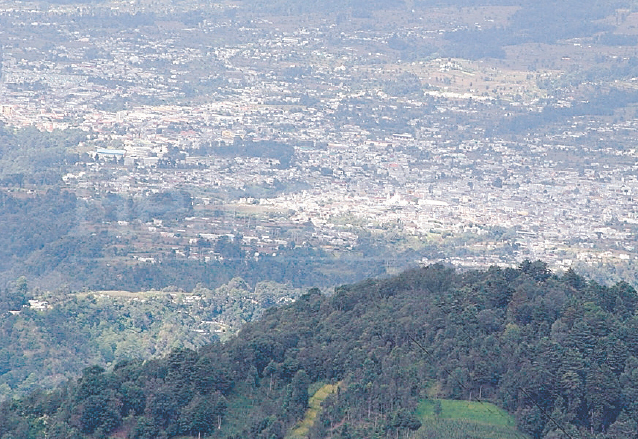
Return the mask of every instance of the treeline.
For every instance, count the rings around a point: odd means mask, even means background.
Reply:
[[[561,2],[516,0],[508,1],[491,1],[485,0],[434,2],[423,0],[415,3],[422,7],[430,7],[434,4],[446,3],[462,7],[494,5],[520,6],[519,10],[514,13],[505,27],[491,28],[481,30],[467,29],[449,33],[446,37],[450,44],[446,51],[447,56],[475,59],[486,57],[499,58],[505,57],[504,46],[509,46],[533,42],[538,43],[554,44],[558,41],[571,38],[592,36],[603,31],[609,31],[609,27],[602,24],[598,20],[615,13],[616,9],[630,7],[629,2],[623,1],[597,2],[586,2],[571,0]],[[616,39],[606,32],[600,42],[606,44],[627,41]]]
[[[218,155],[225,157],[254,157],[274,159],[278,160],[281,168],[286,169],[291,166],[295,151],[293,146],[282,142],[267,140],[254,141],[251,137],[242,138],[238,136],[228,145],[224,141],[218,142],[215,141],[203,144],[191,151],[193,155],[200,156]]]
[[[15,437],[116,437],[145,438],[204,435],[225,438],[282,438],[306,410],[309,390],[321,382],[342,382],[338,392],[327,397],[310,432],[310,438],[398,437],[420,427],[413,414],[417,403],[430,395],[456,399],[480,398],[497,404],[516,416],[519,429],[534,438],[634,438],[638,423],[638,294],[624,282],[607,288],[570,272],[557,277],[541,262],[525,262],[517,269],[498,269],[460,273],[440,265],[408,271],[393,278],[337,288],[331,297],[312,290],[291,305],[267,311],[260,321],[246,325],[238,335],[224,344],[211,344],[197,351],[180,349],[161,360],[120,362],[109,373],[99,368],[86,369],[81,378],[51,393],[36,393],[25,399],[4,403],[0,409],[0,434]]]
[[[586,102],[579,102],[569,107],[559,107],[547,106],[539,113],[520,115],[505,119],[495,127],[494,134],[518,134],[530,132],[548,124],[561,123],[570,118],[582,116],[613,116],[615,110],[638,102],[638,93],[615,89],[604,92],[598,92],[590,97]]]
[[[83,271],[76,272],[72,280],[77,283],[85,282],[92,287],[96,286],[102,289],[122,289],[133,291],[153,288],[158,289],[174,285],[190,292],[199,282],[213,289],[237,276],[242,277],[252,284],[262,281],[272,281],[282,283],[289,283],[297,287],[312,285],[326,286],[358,279],[385,274],[384,261],[374,261],[368,265],[364,264],[357,258],[336,259],[321,250],[306,247],[298,247],[274,256],[263,256],[258,259],[243,257],[243,251],[240,259],[228,259],[208,262],[189,260],[168,259],[158,263],[134,263],[136,264],[98,262],[98,266],[90,266],[91,261],[86,260],[84,265],[76,268]],[[411,261],[403,261],[408,266]]]
[[[193,213],[192,196],[186,191],[168,191],[137,198],[129,198],[110,193],[90,200],[79,199],[75,194],[63,190],[51,189],[43,193],[25,198],[0,191],[0,286],[21,276],[27,277],[32,285],[54,290],[60,288],[69,290],[86,288],[137,291],[175,286],[191,292],[199,284],[214,289],[236,277],[242,277],[252,285],[268,280],[297,286],[324,286],[355,281],[385,273],[384,257],[394,261],[398,256],[385,251],[376,255],[378,259],[368,264],[361,264],[358,254],[338,259],[319,248],[303,246],[281,246],[276,255],[261,255],[257,260],[240,244],[241,236],[233,241],[221,238],[214,243],[202,240],[192,246],[193,251],[212,246],[221,259],[209,261],[180,258],[169,252],[154,263],[135,261],[132,256],[136,250],[135,243],[108,230],[108,224],[120,221],[141,224],[157,219],[167,224],[177,224]],[[397,258],[404,266],[412,263],[418,256],[408,253]],[[361,246],[361,251],[382,251]]]

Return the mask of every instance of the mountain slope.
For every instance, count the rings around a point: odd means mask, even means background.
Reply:
[[[35,388],[50,389],[73,377],[77,377],[85,367],[96,364],[106,367],[124,360],[142,360],[166,355],[176,348],[181,347],[194,349],[218,340],[226,339],[246,322],[258,318],[266,308],[291,301],[299,295],[299,290],[271,282],[260,282],[252,289],[239,277],[213,291],[199,285],[192,293],[165,290],[132,293],[123,291],[105,291],[90,293],[41,293],[36,296],[28,292],[25,279],[21,278],[14,288],[0,292],[0,400],[25,395]]]
[[[108,373],[98,368],[85,369],[82,379],[50,394],[36,394],[24,400],[1,406],[0,435],[10,434],[14,437],[59,436],[125,437],[144,438],[204,435],[227,438],[283,438],[306,413],[311,384],[342,381],[338,391],[324,400],[320,414],[311,427],[308,437],[395,437],[423,431],[414,410],[436,388],[438,398],[463,399],[480,397],[514,414],[519,430],[533,437],[560,437],[564,433],[548,420],[548,415],[574,437],[587,433],[588,437],[634,437],[638,415],[638,319],[635,315],[638,297],[626,283],[607,288],[568,272],[563,276],[552,275],[543,262],[524,262],[519,269],[497,269],[460,273],[439,265],[408,271],[393,278],[337,288],[330,298],[313,289],[291,305],[267,311],[259,322],[247,324],[238,336],[223,344],[212,344],[195,351],[178,349],[163,360],[121,363]]]

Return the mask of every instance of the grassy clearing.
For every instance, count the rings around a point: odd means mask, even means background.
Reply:
[[[422,420],[426,418],[437,417],[435,413],[435,407],[438,402],[441,406],[441,412],[438,417],[441,419],[457,419],[475,422],[490,425],[502,426],[515,428],[516,423],[513,417],[505,411],[493,404],[485,402],[464,401],[458,400],[437,399],[433,400],[429,399],[421,402],[417,409],[417,416]]]
[[[517,431],[515,428],[495,425],[490,425],[457,419],[444,419],[429,417],[422,420],[423,424],[416,434],[414,439],[530,439],[525,435]]]
[[[307,438],[310,430],[321,410],[321,405],[328,396],[336,391],[340,383],[335,384],[325,384],[318,389],[309,400],[309,407],[306,412],[303,420],[298,423],[295,427],[286,437],[286,439],[300,439]]]
[[[468,438],[479,439],[528,439],[527,436],[517,430],[515,420],[510,414],[491,403],[440,399],[430,399],[420,402],[416,414],[422,422],[422,427],[418,430],[417,438],[430,439],[464,439]],[[437,416],[435,407],[440,403],[440,412]]]

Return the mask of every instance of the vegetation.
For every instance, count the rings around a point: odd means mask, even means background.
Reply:
[[[246,324],[236,337],[195,350],[178,348],[164,359],[119,362],[108,372],[98,367],[85,368],[82,377],[50,393],[35,393],[20,400],[5,402],[0,409],[0,436],[19,438],[36,437],[115,437],[148,438],[204,435],[225,438],[284,438],[308,412],[309,392],[320,384],[342,382],[337,391],[324,399],[319,415],[309,429],[308,438],[389,437],[441,437],[444,429],[447,437],[520,437],[506,426],[483,425],[475,420],[445,419],[445,414],[462,403],[443,402],[431,422],[419,418],[430,403],[425,401],[434,385],[441,400],[475,400],[477,395],[513,415],[519,431],[533,438],[557,438],[567,432],[573,437],[633,439],[638,423],[638,319],[638,293],[624,282],[607,288],[570,272],[559,276],[551,273],[543,262],[525,262],[517,269],[498,269],[460,273],[440,265],[411,270],[393,278],[340,287],[329,297],[313,289],[289,306],[267,310],[260,321]],[[484,412],[477,419],[491,420]]]
[[[454,420],[430,418],[417,433],[415,436],[418,439],[465,439],[469,438],[480,439],[526,439],[527,436],[511,428],[460,420]]]
[[[87,140],[87,133],[79,129],[71,130],[57,130],[52,133],[42,132],[35,127],[31,127],[15,130],[0,123],[0,185],[20,186],[27,184],[50,185],[59,183],[65,167],[78,161],[79,156],[75,150],[79,142]]]
[[[434,417],[442,419],[457,419],[475,422],[490,425],[510,427],[515,427],[515,419],[509,414],[502,409],[489,402],[479,401],[474,401],[438,399],[428,399],[421,402],[417,409],[417,415],[424,421]]]
[[[142,360],[165,355],[177,348],[195,349],[213,341],[227,338],[246,322],[259,317],[267,307],[293,300],[298,294],[298,290],[270,282],[261,282],[251,289],[240,277],[212,291],[199,285],[191,294],[172,290],[131,293],[117,291],[89,293],[49,293],[37,295],[37,302],[27,289],[26,280],[22,277],[12,288],[0,293],[0,399],[24,395],[37,388],[51,388],[80,374],[81,370],[91,365],[107,366],[127,360]]]
[[[314,424],[321,410],[321,406],[328,396],[332,395],[338,389],[339,383],[334,384],[324,384],[309,398],[308,407],[304,417],[286,438],[293,439],[306,438]]]
[[[221,259],[208,262],[197,259],[178,259],[168,250],[163,260],[148,262],[136,260],[136,245],[149,245],[135,236],[119,236],[108,231],[106,224],[128,221],[141,228],[149,221],[157,220],[175,223],[184,219],[193,209],[191,195],[184,191],[167,191],[139,199],[126,199],[114,194],[88,201],[79,198],[73,193],[53,187],[45,191],[25,197],[14,196],[7,192],[0,192],[0,286],[22,276],[27,277],[32,285],[50,289],[79,290],[86,288],[97,290],[124,290],[135,291],[166,288],[172,286],[191,291],[199,284],[214,289],[240,276],[253,285],[263,281],[291,284],[297,287],[313,285],[325,286],[383,274],[383,260],[372,264],[360,264],[358,259],[333,259],[323,250],[310,247],[282,247],[276,256],[262,255],[258,260],[248,255],[237,242],[222,238],[215,242],[215,250]],[[212,246],[211,242],[201,239],[194,247]]]

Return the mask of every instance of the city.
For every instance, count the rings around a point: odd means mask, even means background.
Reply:
[[[167,223],[158,218],[129,221],[122,201],[100,227],[128,242],[125,258],[151,264],[169,257],[207,261],[224,259],[213,244],[223,236],[239,242],[247,257],[257,259],[297,245],[319,248],[336,257],[345,253],[356,259],[363,234],[369,242],[387,244],[397,253],[414,250],[414,258],[399,265],[443,261],[466,267],[515,264],[525,259],[543,259],[556,269],[619,262],[631,264],[636,258],[636,149],[633,142],[637,124],[633,118],[634,79],[591,82],[561,88],[542,86],[564,80],[564,67],[603,56],[633,63],[629,47],[593,46],[588,38],[555,45],[551,49],[565,54],[558,60],[536,59],[533,65],[516,65],[509,58],[473,61],[436,56],[442,34],[468,28],[468,23],[450,21],[453,15],[398,16],[406,25],[390,31],[379,19],[368,29],[369,18],[341,17],[342,24],[307,18],[306,22],[237,19],[230,4],[209,5],[211,17],[188,26],[187,21],[150,19],[144,4],[59,5],[46,7],[5,1],[0,16],[13,25],[3,32],[1,115],[8,127],[34,126],[43,131],[84,130],[87,139],[75,149],[81,159],[63,176],[64,186],[85,200],[117,194],[121,200],[174,191],[187,191],[195,207],[183,221]],[[586,108],[599,96],[615,92],[629,95],[628,101],[605,112]],[[495,26],[507,18],[491,10],[468,11],[483,18],[474,28]],[[91,29],[91,16],[116,20],[124,16],[132,23],[106,24]],[[546,114],[567,124],[544,124],[535,120]],[[631,29],[638,14],[625,14],[621,25]],[[528,56],[543,56],[538,48],[528,47]]]

